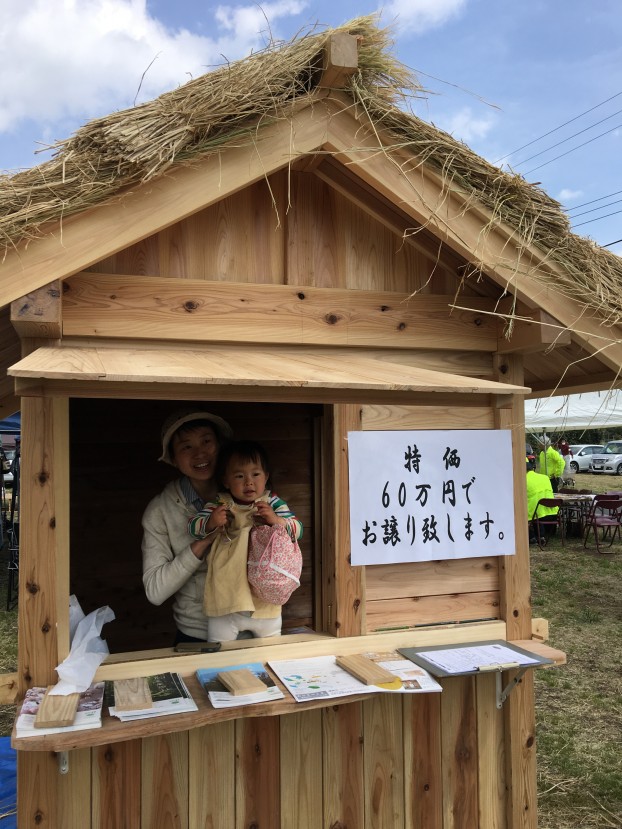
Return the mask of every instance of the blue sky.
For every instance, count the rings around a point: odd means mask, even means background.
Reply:
[[[223,62],[240,58],[264,45],[270,32],[274,39],[288,39],[312,26],[337,26],[358,15],[382,11],[382,23],[395,24],[395,51],[400,60],[416,71],[428,94],[414,103],[414,113],[453,134],[491,162],[508,164],[532,182],[537,182],[568,210],[576,231],[622,255],[622,229],[622,36],[622,8],[618,0],[392,0],[380,7],[375,2],[279,0],[263,3],[223,3],[195,0],[0,0],[0,170],[10,171],[40,163],[49,156],[35,151],[68,136],[89,119],[134,105],[173,88]]]

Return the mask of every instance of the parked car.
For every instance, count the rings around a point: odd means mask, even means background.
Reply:
[[[570,467],[573,472],[588,472],[593,454],[603,453],[604,445],[571,445],[570,448],[573,456],[570,462]]]
[[[611,441],[606,444],[601,452],[597,454],[593,454],[589,466],[589,472],[597,474],[612,474],[622,475],[622,441]]]

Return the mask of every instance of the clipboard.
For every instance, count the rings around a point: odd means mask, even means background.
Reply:
[[[504,640],[485,641],[438,646],[432,646],[398,649],[401,654],[436,677],[444,677],[472,675],[488,672],[501,672],[507,670],[522,670],[555,664],[553,659],[528,651]]]

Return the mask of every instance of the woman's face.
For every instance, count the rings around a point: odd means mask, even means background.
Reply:
[[[189,429],[182,429],[175,434],[171,440],[170,451],[174,465],[180,472],[188,477],[193,484],[199,484],[195,488],[199,492],[200,484],[211,480],[214,474],[219,450],[219,443],[214,429],[208,425],[200,425]]]

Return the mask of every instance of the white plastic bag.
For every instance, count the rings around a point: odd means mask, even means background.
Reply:
[[[97,669],[109,651],[107,644],[100,636],[103,625],[107,622],[114,620],[115,616],[110,607],[104,606],[83,617],[78,623],[71,641],[70,651],[65,660],[55,668],[60,680],[49,693],[64,695],[76,692],[83,692],[90,686]]]

